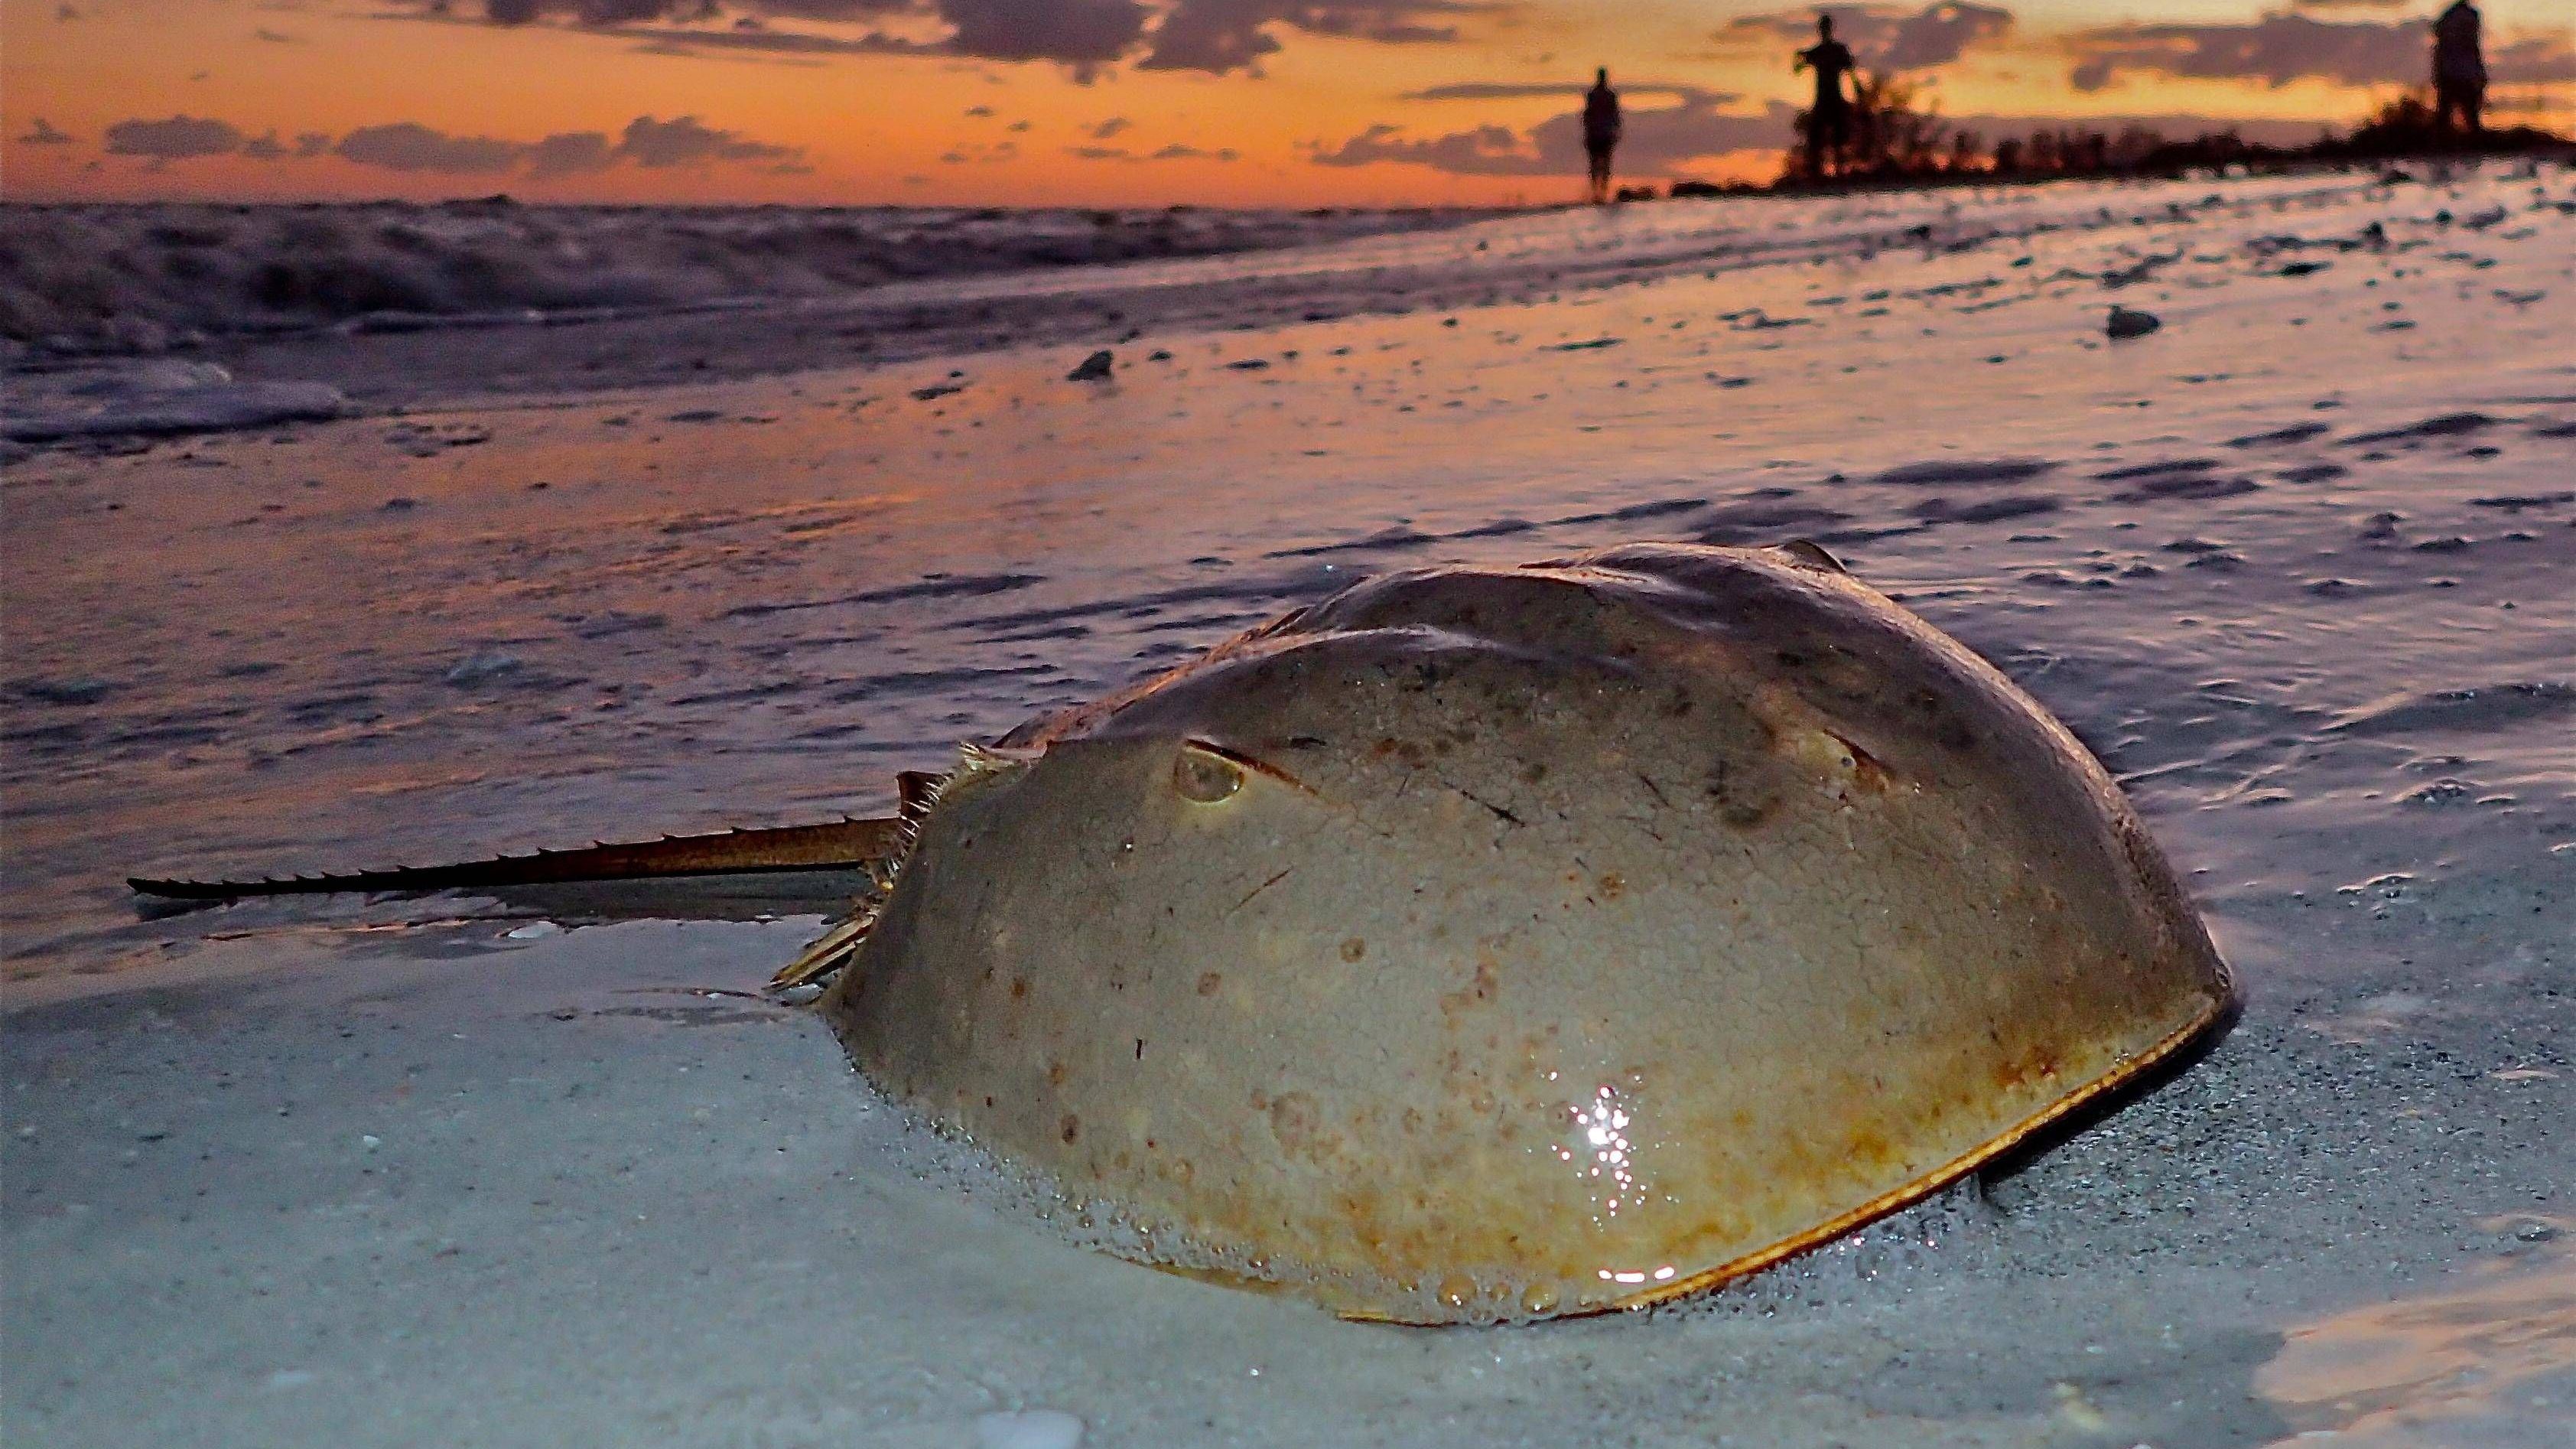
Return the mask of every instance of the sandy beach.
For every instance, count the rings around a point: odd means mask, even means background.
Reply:
[[[1018,269],[611,316],[211,335],[185,350],[21,356],[0,514],[6,1010],[0,1017],[0,1416],[11,1444],[1040,1444],[1051,1412],[1103,1445],[2562,1445],[2576,1414],[2576,177],[2576,173],[2503,166],[1703,202],[1509,215],[1195,257]],[[894,778],[1381,570],[1447,560],[1517,563],[1635,538],[1768,542],[1811,538],[2023,684],[2105,760],[2184,873],[2246,992],[2244,1019],[2202,1062],[2048,1151],[1744,1284],[1657,1311],[1527,1328],[1422,1331],[1360,1325],[1091,1254],[1020,1214],[874,1096],[818,1021],[757,994],[820,919],[752,902],[683,923],[469,897],[326,899],[140,915],[123,877],[349,868],[883,810]],[[2160,319],[2147,336],[2105,337],[2114,303]],[[1114,354],[1106,381],[1067,380],[1094,348]]]

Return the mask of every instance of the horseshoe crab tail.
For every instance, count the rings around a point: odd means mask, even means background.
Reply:
[[[128,885],[140,894],[187,901],[228,901],[247,897],[345,892],[421,891],[837,868],[867,869],[898,857],[909,835],[904,819],[847,819],[822,824],[665,837],[655,841],[596,845],[458,863],[276,878],[207,881],[129,878]]]
[[[873,926],[923,820],[943,790],[955,783],[1019,769],[1032,755],[967,744],[956,769],[944,774],[901,772],[897,778],[899,806],[896,816],[767,829],[742,829],[642,842],[612,843],[463,862],[339,873],[206,881],[129,877],[127,883],[138,894],[176,901],[222,902],[255,897],[329,893],[420,892],[772,872],[848,869],[867,877],[851,912],[772,978],[771,989],[783,991],[816,983],[845,967]]]

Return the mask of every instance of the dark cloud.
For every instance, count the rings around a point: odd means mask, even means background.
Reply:
[[[132,155],[161,163],[220,155],[241,155],[252,160],[294,160],[326,154],[333,140],[318,131],[305,131],[290,144],[279,139],[275,131],[262,131],[254,138],[230,121],[213,121],[195,116],[172,116],[166,121],[116,121],[103,138],[108,155]],[[25,147],[58,147],[73,138],[38,118],[30,131],[17,139]]]
[[[1149,12],[1140,0],[938,0],[938,14],[954,28],[947,46],[957,54],[1006,61],[1051,61],[1069,66],[1083,77],[1121,57],[1143,35]]]
[[[2576,82],[2576,36],[2562,30],[2527,37],[2501,46],[2489,45],[2487,56],[2490,80],[2501,85]]]
[[[1132,128],[1132,122],[1125,117],[1112,117],[1090,128],[1088,133],[1094,140],[1105,141],[1110,140]]]
[[[1065,148],[1065,154],[1088,160],[1142,163],[1183,160],[1206,160],[1229,163],[1240,160],[1239,152],[1232,148],[1202,148],[1181,143],[1172,143],[1150,153],[1138,153],[1125,148],[1096,145],[1086,145]]]
[[[2069,79],[2080,90],[2099,90],[2125,71],[2195,79],[2256,80],[2276,87],[2309,77],[2354,86],[2424,83],[2429,77],[2430,22],[2421,17],[2386,20],[2321,20],[2283,11],[2250,23],[2123,25],[2080,31],[2069,42],[2079,59]],[[2576,81],[2576,42],[2564,28],[2521,34],[2502,40],[2490,29],[2486,49],[2491,80],[2502,85]],[[2353,8],[2362,8],[2363,0],[2344,0]]]
[[[1427,138],[1407,136],[1401,127],[1381,122],[1329,149],[1319,145],[1312,158],[1317,165],[1354,167],[1388,162],[1419,165],[1457,175],[1553,175],[1558,169],[1545,163],[1518,132],[1497,124]]]
[[[110,155],[143,157],[163,162],[237,153],[247,140],[241,131],[221,120],[194,118],[181,113],[162,120],[128,119],[109,125],[104,132],[105,150]]]
[[[1813,42],[1818,14],[1833,17],[1837,35],[1865,65],[1893,71],[1929,69],[1954,62],[1969,48],[2001,37],[2013,27],[2013,15],[2006,9],[1957,0],[1938,0],[1919,10],[1883,3],[1798,8],[1738,18],[1719,34],[1721,39],[1803,45]]]
[[[752,0],[748,7],[768,16],[826,22],[848,22],[869,20],[918,9],[913,0]]]
[[[278,44],[302,44],[302,38],[265,27],[258,27],[253,32],[254,38],[262,42]]]
[[[513,170],[527,149],[524,144],[485,136],[455,136],[415,122],[400,122],[359,128],[342,136],[334,148],[335,154],[353,163],[397,171],[457,174],[483,174]]]
[[[1507,8],[1505,0],[723,0],[481,0],[481,15],[492,24],[513,27],[555,22],[635,38],[659,54],[738,49],[803,54],[912,54],[1060,64],[1086,82],[1109,66],[1134,57],[1145,69],[1257,72],[1260,58],[1279,50],[1278,28],[1399,45],[1455,41],[1457,18]],[[457,0],[394,0],[389,18],[447,21]],[[847,25],[893,23],[857,36],[770,29],[773,18]],[[734,13],[730,27],[707,24]]]
[[[1932,68],[1951,63],[1971,47],[2001,37],[2013,27],[2013,16],[2004,9],[1968,3],[1938,3],[1900,22],[1877,62],[1887,68],[1901,71]]]
[[[162,121],[128,120],[107,128],[109,154],[143,156],[162,161],[231,153],[266,162],[334,155],[354,164],[407,173],[486,175],[520,172],[538,180],[597,172],[622,164],[659,168],[715,163],[769,162],[771,170],[792,170],[803,166],[803,149],[763,142],[683,116],[664,122],[648,115],[635,118],[615,141],[600,132],[558,133],[533,142],[475,135],[455,135],[412,121],[357,128],[336,139],[321,132],[303,132],[286,143],[274,129],[252,139],[223,121],[177,116]]]
[[[789,161],[802,157],[801,149],[753,140],[733,131],[707,127],[695,117],[683,115],[666,122],[639,115],[626,126],[617,153],[620,159],[630,160],[643,167],[654,169],[705,164],[710,162]]]
[[[18,145],[59,145],[72,143],[75,138],[68,133],[58,130],[42,117],[35,117],[32,121],[29,131],[15,139]]]
[[[1153,33],[1151,46],[1139,64],[1142,69],[1194,70],[1223,75],[1237,70],[1258,73],[1260,60],[1282,48],[1272,28],[1283,27],[1317,35],[1362,39],[1391,44],[1447,43],[1459,38],[1454,19],[1500,8],[1482,0],[1177,0]]]
[[[1430,137],[1410,137],[1396,126],[1380,124],[1331,148],[1317,147],[1312,159],[1318,164],[1345,167],[1387,162],[1420,165],[1457,175],[1500,176],[1577,176],[1586,170],[1580,110],[1568,110],[1520,133],[1496,124]],[[1661,175],[1684,163],[1747,149],[1780,149],[1789,139],[1794,108],[1776,101],[1757,114],[1726,110],[1734,98],[1717,93],[1690,91],[1669,107],[1627,106],[1620,155],[1621,170],[1632,175]]]
[[[483,0],[484,19],[499,26],[524,26],[555,18],[588,27],[611,29],[665,21],[701,22],[719,19],[723,11],[716,0]],[[736,22],[757,29],[764,15],[833,22],[857,21],[920,9],[919,0],[743,0],[735,8],[749,12]],[[400,0],[415,18],[447,19],[452,15],[452,0]]]
[[[1399,99],[1414,101],[1448,101],[1537,98],[1562,98],[1581,95],[1588,89],[1588,83],[1571,81],[1544,83],[1473,82],[1446,84],[1400,94]],[[1644,88],[1622,84],[1619,88],[1624,95],[1641,94]]]
[[[2078,58],[2069,80],[2079,90],[2100,90],[2125,71],[2191,79],[2259,80],[2277,88],[2308,77],[2358,86],[2423,81],[2429,72],[2430,23],[2419,17],[2386,22],[2317,20],[2294,12],[2279,12],[2242,24],[2122,24],[2077,32],[2068,42]]]
[[[694,28],[724,13],[715,0],[483,0],[483,15],[492,24],[512,27],[559,21],[646,41],[660,53],[680,54],[695,50],[743,50],[798,54],[937,54],[1012,61],[1055,61],[1086,78],[1131,50],[1142,38],[1151,13],[1144,0],[738,0],[734,8],[744,12],[728,30]],[[846,24],[890,19],[947,24],[950,33],[942,40],[872,30],[858,37],[769,30],[764,17]],[[447,19],[450,0],[400,0],[396,18]]]
[[[530,176],[536,180],[604,171],[614,165],[617,159],[616,151],[606,134],[593,131],[552,134],[526,147],[523,154]]]
[[[685,56],[710,51],[732,51],[799,56],[850,54],[934,55],[946,53],[941,47],[877,32],[854,37],[827,36],[808,32],[771,30],[764,27],[711,30],[677,27],[617,27],[606,33],[645,42],[645,48],[653,53]]]
[[[668,19],[688,20],[713,18],[717,10],[711,0],[486,0],[486,15],[493,23],[508,26],[528,24],[550,14],[564,14],[582,26],[611,27]]]

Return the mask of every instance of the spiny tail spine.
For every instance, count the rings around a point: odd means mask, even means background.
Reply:
[[[612,843],[447,864],[277,878],[207,881],[129,878],[128,885],[139,893],[181,900],[221,901],[260,896],[383,891],[422,891],[831,868],[865,869],[900,855],[910,839],[906,820],[869,819],[767,829],[742,829],[644,842]]]

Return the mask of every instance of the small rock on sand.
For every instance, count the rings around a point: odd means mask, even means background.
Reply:
[[[978,1449],[1078,1449],[1085,1427],[1081,1419],[1069,1413],[1043,1409],[984,1414],[976,1422],[976,1432]]]
[[[2114,305],[2110,310],[2105,327],[2107,336],[2115,340],[2140,337],[2158,330],[2162,324],[2156,315],[2140,310]]]
[[[1067,374],[1067,381],[1088,382],[1106,380],[1112,376],[1114,356],[1110,350],[1102,349],[1091,353],[1077,367]]]

